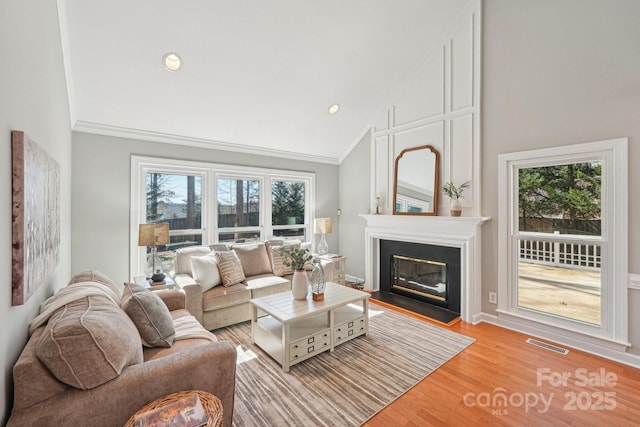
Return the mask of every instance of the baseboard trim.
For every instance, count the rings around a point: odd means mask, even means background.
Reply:
[[[483,322],[538,338],[544,339],[549,341],[594,355],[630,366],[636,368],[640,368],[640,356],[625,352],[620,352],[572,339],[565,339],[557,334],[545,331],[537,328],[527,327],[518,323],[487,313],[481,313],[473,319],[479,323]]]

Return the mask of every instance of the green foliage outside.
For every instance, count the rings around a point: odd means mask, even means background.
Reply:
[[[304,184],[299,182],[281,181],[275,181],[272,186],[272,225],[285,225],[289,224],[289,218],[295,218],[295,224],[304,224],[304,213],[305,209],[304,202]]]
[[[559,219],[564,220],[563,233],[588,234],[599,234],[601,209],[601,164],[597,162],[585,162],[543,167],[523,168],[519,170],[519,207],[520,229],[524,231],[539,231],[537,224],[541,223],[540,219]],[[586,233],[584,224],[591,222],[591,232]],[[593,230],[595,224],[598,230]]]

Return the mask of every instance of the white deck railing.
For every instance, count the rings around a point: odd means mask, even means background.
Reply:
[[[558,241],[543,240],[533,239],[531,240],[519,238],[520,248],[520,261],[554,266],[573,267],[571,268],[590,270],[599,270],[601,266],[601,247],[599,244],[585,243],[574,243]]]

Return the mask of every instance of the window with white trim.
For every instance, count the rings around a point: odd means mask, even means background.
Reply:
[[[517,324],[544,328],[557,334],[561,329],[570,334],[589,335],[624,345],[627,340],[627,156],[627,139],[620,139],[500,155],[499,270],[500,274],[498,314]]]
[[[130,268],[133,276],[149,273],[151,248],[138,247],[138,225],[145,223],[170,223],[170,244],[157,247],[156,267],[159,260],[165,272],[172,271],[174,250],[187,246],[234,242],[261,241],[274,238],[307,240],[311,235],[315,174],[309,173],[174,160],[132,156],[131,181],[131,257]]]

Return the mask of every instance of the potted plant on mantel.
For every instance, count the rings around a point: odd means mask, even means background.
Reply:
[[[301,249],[295,246],[282,246],[279,251],[283,258],[283,263],[286,267],[291,268],[294,272],[292,280],[292,291],[294,299],[302,300],[306,299],[308,292],[308,287],[307,276],[304,268],[305,264],[312,260],[312,256],[307,249]]]
[[[470,180],[458,186],[456,186],[453,182],[449,181],[450,182],[446,182],[442,189],[445,195],[451,199],[450,210],[451,215],[456,217],[461,216],[462,208],[460,199],[464,197],[463,196],[464,190],[470,186]]]

